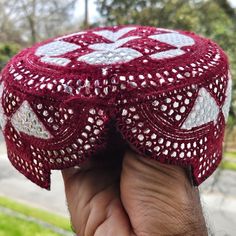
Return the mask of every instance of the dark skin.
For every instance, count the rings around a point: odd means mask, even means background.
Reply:
[[[69,168],[62,171],[65,186],[65,190],[71,219],[72,226],[77,235],[82,236],[163,236],[191,235],[202,236],[208,235],[207,229],[201,206],[198,188],[193,186],[192,181],[190,181],[188,169],[173,165],[162,164],[158,162],[141,156],[129,149],[124,152],[119,154],[104,152],[93,157],[80,170],[73,168]]]

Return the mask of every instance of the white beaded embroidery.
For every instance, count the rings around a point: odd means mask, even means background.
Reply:
[[[62,41],[53,41],[55,42],[51,42],[45,45],[41,46],[36,50],[35,54],[38,56],[58,56],[75,50],[81,47],[75,44],[69,43]]]
[[[123,28],[117,31],[118,32],[113,32],[109,30],[104,30],[93,32],[94,33],[110,40],[111,41],[115,42],[116,41],[121,37],[127,33],[131,31],[136,29],[136,27],[127,27]]]
[[[128,48],[117,48],[119,49],[115,49],[111,52],[110,50],[94,52],[91,53],[80,57],[79,56],[78,61],[83,61],[89,64],[95,64],[93,65],[100,64],[107,64],[105,65],[113,64],[121,62],[124,63],[134,59],[142,56],[143,55],[139,52],[135,50]]]
[[[154,35],[149,36],[149,38],[151,38],[161,42],[169,44],[173,46],[178,47],[178,49],[173,49],[161,52],[156,53],[151,55],[150,57],[154,59],[159,59],[170,58],[178,56],[185,54],[185,51],[180,49],[182,47],[186,46],[190,46],[194,45],[194,40],[191,38],[187,36],[178,33],[172,32],[174,33],[169,33]]]
[[[171,50],[165,51],[154,54],[150,56],[153,59],[158,59],[171,58],[185,54],[186,53],[182,50],[178,49],[173,49]]]
[[[151,38],[157,40],[161,42],[167,43],[176,47],[178,47],[180,48],[184,46],[190,46],[194,45],[195,42],[194,41],[192,38],[185,35],[179,33],[173,32],[174,33],[157,34],[159,35],[148,36]]]
[[[114,32],[108,30],[94,31],[93,33],[103,37],[111,41],[111,43],[97,43],[89,45],[88,48],[95,50],[90,53],[80,56],[76,61],[81,61],[93,65],[100,65],[98,64],[108,65],[118,63],[125,63],[144,55],[141,52],[131,48],[125,47],[121,47],[126,43],[133,40],[140,38],[140,36],[129,36],[124,38],[120,38],[127,33],[131,31],[136,29],[136,27],[126,27]],[[71,62],[71,60],[66,58],[58,57],[64,54],[75,50],[81,48],[81,47],[75,44],[62,41],[59,41],[66,38],[78,35],[86,34],[86,32],[80,32],[73,34],[56,39],[55,41],[39,47],[36,51],[36,56],[44,56],[40,60],[46,63],[53,64],[61,66],[65,66]],[[149,36],[149,38],[177,47],[177,49],[172,49],[160,52],[155,53],[148,56],[153,59],[158,59],[171,58],[182,55],[186,53],[181,47],[194,45],[194,41],[192,38],[173,31],[174,32],[165,33],[154,35]],[[143,62],[147,62],[146,58]]]
[[[69,43],[62,41],[55,41],[42,46],[41,46],[36,50],[35,55],[39,56],[43,56],[43,57],[39,59],[43,62],[48,62],[46,63],[54,64],[58,65],[63,66],[67,65],[70,61],[69,59],[63,58],[54,58],[55,56],[59,56],[64,54],[75,50],[80,48],[81,47],[75,44]]]
[[[230,72],[228,74],[228,83],[226,91],[226,98],[224,104],[222,108],[222,112],[223,112],[225,119],[225,121],[226,123],[228,118],[230,106],[232,95],[232,80]]]
[[[50,64],[54,64],[60,66],[65,66],[71,62],[71,60],[70,59],[62,58],[56,57],[58,58],[46,57],[42,57],[41,60],[41,62],[49,63]]]
[[[136,39],[141,37],[135,36],[130,36],[132,37],[121,38],[123,39],[118,40],[113,43],[99,43],[90,45],[89,48],[94,50],[101,51],[110,51],[114,50],[128,42],[135,39]]]
[[[0,86],[0,129],[3,131],[5,128],[5,126],[7,122],[7,117],[4,112],[2,105],[2,99],[3,87],[4,89],[3,82]]]
[[[129,48],[124,47],[120,48],[118,48],[130,41],[141,37],[137,36],[132,36],[124,38],[118,40],[121,36],[136,28],[124,28],[114,33],[111,31],[107,31],[109,30],[95,32],[93,33],[103,36],[103,37],[108,39],[114,43],[100,43],[89,45],[89,48],[95,50],[94,52],[87,54],[82,56],[77,59],[79,61],[83,61],[89,64],[107,64],[107,65],[121,62],[124,63],[134,59],[142,56],[142,53],[141,53],[136,50]]]
[[[216,122],[219,112],[219,108],[215,100],[205,88],[201,88],[199,91],[197,99],[196,99],[193,107],[187,118],[183,124],[181,128],[184,129],[191,129],[191,128],[200,126],[209,122],[212,121]]]
[[[30,105],[27,101],[24,101],[17,111],[15,113],[11,118],[11,122],[14,128],[18,131],[23,132],[29,135],[44,139],[48,139],[51,138],[51,134],[47,131],[43,124],[39,120],[35,113],[33,111]]]
[[[82,35],[80,34],[84,34],[87,32],[80,31],[82,32],[78,32],[63,36],[56,39],[57,41],[69,38],[75,36]]]
[[[52,42],[38,48],[36,54],[40,58],[30,57],[26,60],[18,60],[9,67],[9,74],[16,84],[23,90],[17,92],[22,93],[24,88],[34,91],[38,94],[55,93],[60,96],[62,91],[70,94],[69,99],[79,94],[78,101],[85,96],[89,98],[104,97],[115,99],[108,101],[108,106],[117,103],[121,117],[117,114],[117,127],[124,138],[141,151],[165,158],[180,159],[184,162],[192,163],[193,159],[198,158],[201,163],[200,167],[196,166],[196,172],[199,178],[203,177],[208,170],[219,158],[219,151],[212,154],[207,143],[207,137],[210,127],[192,132],[176,130],[182,125],[182,129],[190,129],[217,120],[213,137],[217,139],[221,133],[222,120],[227,120],[231,97],[232,80],[227,85],[225,71],[219,74],[217,79],[213,78],[208,78],[209,70],[219,67],[222,60],[222,53],[210,43],[206,45],[207,50],[198,57],[182,60],[181,66],[171,60],[167,60],[168,67],[154,66],[156,60],[167,58],[172,58],[189,53],[190,57],[195,51],[183,47],[195,45],[195,41],[190,37],[174,31],[164,29],[155,31],[142,29],[142,33],[134,31],[128,37],[124,34],[136,29],[127,27],[115,32],[108,30],[81,32],[57,38]],[[12,125],[16,128],[9,127],[7,138],[21,149],[23,141],[18,132],[45,139],[61,136],[62,131],[69,133],[70,115],[76,113],[77,109],[67,108],[58,108],[56,103],[29,103],[25,100],[15,113],[15,106],[19,106],[20,99],[12,99],[12,88],[4,92],[4,101],[0,106],[0,124],[11,118]],[[29,170],[35,178],[45,183],[48,173],[41,168],[45,162],[50,169],[72,166],[72,162],[76,161],[76,165],[85,158],[87,153],[96,150],[95,146],[99,143],[105,123],[110,118],[110,114],[95,107],[89,109],[89,116],[85,116],[86,120],[81,123],[83,127],[73,141],[74,143],[67,144],[60,143],[56,150],[52,150],[51,144],[48,145],[49,150],[31,145],[33,160],[32,165],[12,152],[13,160],[20,169]],[[39,61],[49,64],[66,67],[59,76],[41,71],[40,67],[46,67],[39,64],[38,71],[26,65],[29,58],[33,64]],[[81,61],[94,65],[102,64],[97,71],[98,77],[87,67],[78,61]],[[216,79],[209,84],[195,83],[194,78]],[[110,64],[127,62],[137,58],[136,62],[123,67],[118,65],[110,66]],[[153,64],[153,68],[146,70],[139,64],[149,63]],[[173,82],[176,87],[162,91],[162,83],[167,87]],[[117,96],[121,91],[127,89],[125,95],[131,91],[130,96]],[[199,90],[198,97],[196,98],[199,85],[206,87]],[[154,92],[152,95],[146,94],[143,88],[147,88],[147,93]],[[79,111],[80,114],[86,112],[86,107]],[[4,115],[4,110],[9,118],[2,119]],[[89,69],[84,72],[79,67]],[[194,83],[189,87],[185,82],[189,83]],[[136,89],[139,93],[131,93]],[[221,110],[224,116],[219,116]],[[162,130],[166,125],[168,129]],[[57,69],[50,68],[53,72]],[[69,42],[61,41],[65,39]],[[33,49],[30,53],[35,53]],[[52,134],[48,131],[52,129]],[[26,53],[26,57],[30,55]],[[0,88],[0,96],[2,92]]]

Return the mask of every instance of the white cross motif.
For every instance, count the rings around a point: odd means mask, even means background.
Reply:
[[[141,52],[131,48],[127,47],[123,47],[123,45],[130,41],[140,38],[140,36],[135,36],[121,37],[129,32],[135,30],[137,27],[126,27],[114,32],[108,30],[94,31],[93,33],[111,41],[112,42],[106,43],[100,43],[90,44],[87,48],[94,50],[87,54],[81,56],[77,58],[77,62],[78,61],[84,62],[91,65],[109,65],[119,63],[125,63],[135,59],[144,56]],[[82,35],[86,32],[79,32],[58,38],[54,41],[47,44],[41,46],[36,50],[35,54],[40,57],[40,61],[45,63],[52,64],[60,66],[65,66],[69,64],[71,60],[62,56],[66,53],[74,51],[81,48],[81,46],[71,43],[63,41],[62,40],[73,36]],[[161,59],[177,57],[186,53],[182,48],[182,47],[194,45],[194,40],[192,38],[174,31],[170,31],[159,34],[147,36],[151,39],[168,44],[175,47],[177,48],[158,52],[148,56],[152,59]]]
[[[128,32],[135,29],[134,27],[130,28],[125,28],[118,31],[114,33],[111,31],[106,30],[102,31],[95,32],[95,34],[97,34],[106,38],[113,42],[114,43],[99,43],[90,45],[89,48],[94,50],[94,52],[84,55],[78,58],[78,61],[83,61],[89,64],[111,64],[120,63],[120,62],[124,63],[139,57],[144,56],[139,51],[129,48],[125,47],[121,47],[121,46],[130,41],[141,37],[137,36],[132,36],[120,39],[119,38]]]

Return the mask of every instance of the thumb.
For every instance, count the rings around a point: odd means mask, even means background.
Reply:
[[[190,166],[185,167],[169,164],[163,164],[156,160],[140,155],[134,151],[128,148],[124,156],[122,173],[124,177],[134,178],[132,184],[137,184],[137,187],[143,185],[148,185],[149,187],[152,185],[154,191],[157,187],[159,189],[158,192],[160,192],[160,186],[162,189],[164,191],[172,190],[176,188],[179,189],[182,185],[182,187],[187,188],[194,189],[193,182],[191,175]],[[127,181],[126,184],[130,184]]]
[[[190,170],[191,169],[175,165],[163,164],[158,161],[140,155],[131,150],[127,150],[124,156],[120,187],[121,191],[121,196],[122,202],[130,218],[133,227],[136,228],[136,234],[143,232],[148,232],[148,235],[159,235],[163,230],[163,235],[172,233],[175,235],[185,235],[183,231],[184,230],[191,225],[195,227],[204,226],[205,222],[203,217],[200,200],[198,188],[193,186],[190,176]]]

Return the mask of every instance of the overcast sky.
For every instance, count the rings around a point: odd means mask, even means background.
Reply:
[[[232,5],[232,6],[236,7],[236,0],[229,0],[229,1]]]
[[[89,4],[89,22],[93,23],[94,22],[100,17],[100,15],[97,11],[96,9],[96,5],[94,0],[88,0]],[[78,20],[79,19],[83,20],[84,16],[84,9],[85,7],[84,0],[81,0],[77,1],[77,4],[75,10],[75,16]]]
[[[96,9],[95,1],[93,0],[88,0],[89,4],[89,22],[94,23],[100,16]],[[84,15],[84,9],[85,5],[84,4],[84,0],[79,0],[75,9],[75,16],[77,19],[81,19],[82,22]],[[236,7],[236,0],[228,0],[232,5],[232,6]]]

